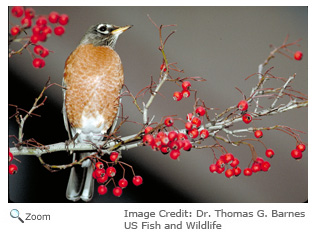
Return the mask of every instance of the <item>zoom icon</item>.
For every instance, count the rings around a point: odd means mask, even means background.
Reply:
[[[23,224],[24,222],[19,216],[19,211],[16,209],[12,209],[10,212],[10,216],[13,218],[18,218]]]

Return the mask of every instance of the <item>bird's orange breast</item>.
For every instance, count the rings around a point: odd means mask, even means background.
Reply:
[[[96,128],[103,127],[104,133],[111,126],[116,116],[119,104],[119,96],[124,80],[123,69],[119,55],[111,48],[106,46],[100,46],[96,47],[90,44],[86,45],[80,45],[67,59],[64,72],[64,79],[66,86],[65,104],[67,114],[71,127],[76,128],[82,128],[83,122],[83,115],[85,120],[90,118],[97,121]]]

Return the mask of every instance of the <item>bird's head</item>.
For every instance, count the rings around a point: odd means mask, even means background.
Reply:
[[[106,23],[102,23],[95,25],[91,26],[85,34],[80,42],[80,44],[92,44],[95,46],[109,46],[113,48],[114,48],[117,40],[120,34],[132,27],[132,25],[129,25],[121,27]]]

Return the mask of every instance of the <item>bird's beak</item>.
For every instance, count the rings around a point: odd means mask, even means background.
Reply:
[[[111,31],[112,36],[113,35],[117,35],[118,33],[118,35],[122,33],[132,27],[134,25],[126,25],[128,26],[120,27],[118,26],[115,30]]]

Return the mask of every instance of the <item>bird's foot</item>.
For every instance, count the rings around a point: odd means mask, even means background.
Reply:
[[[75,140],[78,138],[79,134],[80,133],[76,133],[76,134],[72,139],[68,140],[65,141],[65,147],[67,152],[69,152],[69,146],[72,142],[74,147],[75,147]],[[72,152],[74,151],[70,151],[70,154],[74,153]]]

